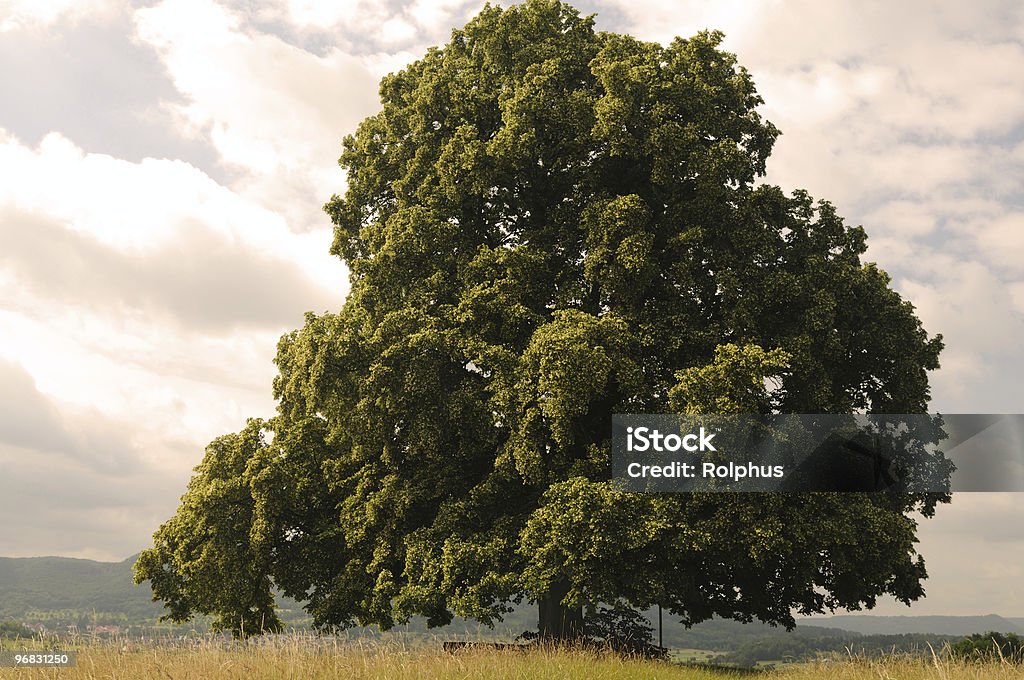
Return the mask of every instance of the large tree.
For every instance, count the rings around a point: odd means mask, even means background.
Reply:
[[[865,231],[847,226],[828,202],[758,183],[778,131],[755,111],[761,100],[748,73],[718,47],[722,35],[710,31],[664,46],[594,29],[592,19],[555,0],[531,0],[506,9],[488,6],[445,45],[381,81],[381,108],[345,140],[340,163],[348,172],[348,190],[325,205],[336,227],[333,249],[349,266],[351,291],[341,311],[308,318],[277,347],[276,416],[211,444],[176,517],[160,528],[135,569],[178,621],[198,612],[216,614],[228,628],[276,627],[272,588],[303,602],[318,626],[393,625],[417,614],[440,626],[457,614],[491,623],[522,599],[539,603],[541,633],[555,637],[577,635],[581,603],[625,600],[637,606],[661,605],[687,623],[715,616],[793,624],[793,614],[870,607],[886,592],[907,603],[923,595],[924,563],[914,550],[917,512],[929,517],[944,494],[628,494],[610,484],[611,414],[618,412],[924,413],[929,397],[927,371],[938,367],[941,340],[929,337],[883,271],[863,260]]]

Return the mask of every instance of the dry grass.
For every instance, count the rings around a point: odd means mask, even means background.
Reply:
[[[782,680],[804,680],[823,678],[831,680],[977,680],[985,679],[1002,680],[1024,680],[1024,666],[996,662],[983,664],[959,662],[937,657],[930,659],[896,658],[885,659],[854,659],[800,664],[766,675],[766,678],[778,678]]]
[[[76,668],[32,669],[0,669],[0,678],[58,678],[62,680],[145,680],[152,679],[191,680],[334,679],[347,680],[426,680],[482,678],[504,680],[580,679],[585,680],[718,680],[740,676],[778,680],[802,680],[821,677],[839,680],[891,679],[896,680],[954,680],[967,679],[1024,680],[1024,667],[1005,663],[973,664],[956,663],[937,656],[932,659],[853,659],[802,664],[756,674],[681,667],[659,662],[629,661],[585,651],[534,650],[529,652],[476,650],[450,654],[439,651],[439,643],[348,641],[300,636],[288,636],[246,644],[211,639],[173,644],[120,641],[83,643],[63,647],[79,651]]]

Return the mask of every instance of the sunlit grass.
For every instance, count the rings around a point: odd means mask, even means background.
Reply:
[[[827,678],[837,680],[864,680],[868,679],[897,680],[973,680],[977,679],[1012,680],[1024,679],[1024,666],[1001,662],[975,663],[954,661],[940,656],[930,658],[907,658],[853,659],[796,664],[769,676],[787,680],[807,680],[811,678]]]
[[[424,680],[486,678],[514,680],[574,679],[587,680],[703,680],[745,676],[784,680],[804,680],[809,678],[922,680],[935,678],[943,680],[992,678],[996,680],[1024,679],[1024,666],[996,662],[981,664],[955,662],[938,653],[931,658],[843,659],[797,664],[757,673],[680,666],[662,662],[630,660],[583,650],[532,649],[525,651],[498,651],[481,648],[450,654],[440,650],[440,641],[424,640],[359,641],[290,634],[243,643],[214,638],[158,642],[130,640],[84,640],[59,646],[79,652],[75,668],[29,669],[0,669],[0,678],[32,678],[145,680],[149,679],[242,680],[283,679]]]

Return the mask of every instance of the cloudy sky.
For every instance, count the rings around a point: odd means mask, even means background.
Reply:
[[[61,555],[118,561],[148,545],[150,534],[173,510],[206,441],[240,427],[247,416],[271,415],[272,357],[279,334],[301,324],[303,312],[337,309],[346,295],[345,267],[327,253],[331,226],[319,207],[345,184],[336,162],[342,137],[376,109],[376,82],[445,38],[482,6],[475,0],[372,1],[116,0],[0,0],[0,457],[0,556]],[[784,131],[769,165],[769,181],[831,199],[850,222],[866,226],[872,258],[892,274],[895,287],[915,304],[927,328],[947,338],[942,369],[933,375],[935,411],[1024,413],[1024,182],[1024,6],[1015,0],[819,2],[811,0],[588,0],[577,6],[597,15],[598,27],[661,42],[708,27],[726,31],[726,46],[750,69],[765,100],[764,115]],[[930,562],[929,596],[910,613],[1024,613],[1024,494],[962,494],[921,529],[921,549]],[[908,613],[886,602],[881,613]]]

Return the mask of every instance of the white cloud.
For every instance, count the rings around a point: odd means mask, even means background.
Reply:
[[[343,266],[327,252],[331,231],[326,228],[305,235],[293,235],[282,217],[218,184],[193,166],[180,161],[147,158],[136,164],[101,154],[85,153],[57,132],[46,136],[36,149],[29,148],[0,129],[0,171],[5,179],[0,185],[0,207],[59,221],[68,229],[117,252],[138,256],[180,247],[182,237],[199,229],[227,246],[279,261],[283,267],[302,266],[303,274],[327,290],[336,291],[343,280]]]
[[[60,21],[77,21],[87,17],[109,18],[123,8],[124,3],[120,0],[0,0],[0,33],[17,30],[36,30],[46,28]]]
[[[478,0],[415,0],[407,4],[383,2],[372,0],[348,0],[344,2],[328,3],[305,0],[284,0],[268,11],[302,31],[331,31],[343,33],[347,39],[356,38],[362,47],[385,48],[392,52],[397,48],[413,48],[420,53],[428,45],[446,38],[451,29],[460,26],[485,4]]]
[[[416,26],[405,19],[401,17],[391,17],[382,23],[379,28],[379,37],[382,43],[388,46],[400,45],[412,41],[416,36]]]
[[[343,175],[336,165],[342,137],[354,130],[357,123],[377,108],[376,85],[379,77],[364,60],[333,48],[323,57],[293,46],[276,36],[243,30],[238,16],[208,0],[176,0],[136,12],[137,38],[156,49],[175,85],[189,103],[171,106],[182,125],[194,134],[207,136],[224,162],[240,172],[240,179],[232,186],[247,197],[285,217],[293,231],[305,231],[328,223],[319,208],[331,194],[343,190]]]
[[[1024,318],[1015,314],[1007,287],[992,270],[980,263],[958,261],[933,255],[928,261],[934,269],[930,284],[908,279],[897,282],[897,286],[915,305],[919,317],[932,332],[942,332],[952,350],[976,353],[1001,352],[1015,350],[1024,334]]]
[[[21,484],[51,456],[95,452],[94,459],[78,459],[83,484],[109,486],[109,505],[136,503],[131,487],[103,481],[113,473],[124,474],[140,464],[135,480],[152,493],[129,520],[112,525],[109,539],[94,538],[93,548],[120,558],[144,545],[158,515],[168,516],[206,442],[216,436],[239,429],[248,417],[273,415],[270,383],[275,372],[272,360],[279,334],[301,324],[304,310],[338,309],[346,291],[344,266],[327,252],[330,229],[294,235],[282,217],[220,185],[194,167],[180,161],[148,159],[135,163],[81,150],[70,140],[54,132],[32,149],[0,129],[0,283],[0,358],[18,363],[31,379],[36,400],[59,400],[61,413],[93,414],[54,419],[73,426],[36,428],[66,434],[49,449],[32,448],[25,462],[5,467],[9,484]],[[82,423],[115,422],[126,437],[117,448],[93,446],[104,439]],[[20,444],[8,438],[0,458],[17,457]],[[101,517],[106,510],[94,503],[86,516]],[[16,429],[0,423],[0,434],[12,435]],[[5,502],[0,513],[15,511]],[[70,472],[59,483],[70,483]]]
[[[159,463],[181,471],[196,465],[202,446],[215,436],[241,428],[246,418],[273,415],[270,386],[275,370],[271,362],[280,331],[239,331],[219,337],[169,328],[140,314],[112,321],[75,308],[66,308],[57,301],[29,299],[33,306],[50,305],[44,318],[27,311],[0,310],[0,331],[4,335],[0,358],[18,362],[31,375],[40,393],[82,409],[95,409],[106,418],[131,423],[129,430],[145,442],[156,443],[168,437],[188,442],[194,447],[188,459],[163,459]]]
[[[809,68],[783,72],[769,71],[756,77],[758,90],[766,101],[765,113],[772,120],[798,120],[811,127],[822,126],[846,114],[881,92],[887,81],[895,77],[892,70],[881,66],[874,66],[852,69],[834,62],[821,62]]]
[[[0,555],[19,555],[73,553],[118,560],[138,549],[138,542],[151,528],[155,516],[168,512],[188,475],[187,468],[181,465],[181,449],[189,444],[174,437],[141,437],[139,424],[130,419],[113,419],[92,407],[78,405],[43,394],[23,366],[0,358],[0,401],[6,405],[0,416],[0,495],[0,522],[7,528],[0,537]]]
[[[286,0],[284,9],[290,21],[298,25],[309,27],[362,26],[364,22],[383,19],[388,13],[386,4],[372,0],[347,0],[331,3],[319,2],[315,0]]]
[[[621,12],[629,25],[625,27],[618,27],[645,39],[666,43],[678,36],[686,38],[704,29],[718,29],[726,32],[729,46],[743,43],[752,33],[764,30],[764,18],[772,14],[782,4],[777,0],[721,0],[714,2],[698,0],[648,0],[644,2],[629,0],[612,0],[606,3]]]
[[[49,393],[68,396],[82,404],[93,403],[115,415],[126,415],[153,398],[156,419],[169,400],[178,399],[191,411],[195,393],[207,390],[205,403],[197,404],[196,417],[205,422],[207,413],[226,413],[216,393],[230,394],[234,382],[259,391],[265,414],[276,336],[300,322],[303,311],[339,308],[345,293],[344,267],[327,252],[328,230],[301,235],[292,234],[279,216],[246,201],[185,163],[150,159],[135,164],[98,154],[86,154],[58,134],[50,135],[36,150],[0,133],[0,230],[6,247],[0,255],[0,273],[7,284],[0,295],[0,354],[20,359]],[[161,373],[169,364],[190,375],[186,383],[210,381],[205,387],[181,384],[168,391],[173,381]],[[228,377],[244,367],[241,380]],[[188,430],[209,435],[211,427]]]
[[[922,249],[916,256],[915,271],[923,278],[896,280],[896,288],[915,305],[919,317],[930,333],[943,333],[946,348],[941,357],[942,369],[932,376],[933,408],[947,412],[998,413],[1023,411],[1024,405],[1018,386],[1024,375],[1024,368],[1019,359],[1019,349],[1024,341],[1024,315],[1017,309],[1011,288],[991,268],[977,261],[964,261]]]
[[[1011,130],[1024,114],[1024,76],[1024,46],[1015,42],[985,43],[963,40],[948,40],[940,43],[917,44],[907,49],[890,51],[898,64],[903,87],[890,87],[891,96],[882,123],[918,131],[921,135],[933,134],[955,139],[973,139],[981,135],[1003,134]]]
[[[1024,314],[1024,281],[1018,281],[1009,284],[1009,290],[1012,302],[1016,311],[1021,314]]]
[[[480,10],[484,3],[473,0],[422,0],[416,0],[407,8],[407,14],[417,26],[431,36],[447,37],[451,29],[456,27],[471,15]]]
[[[905,200],[895,200],[883,204],[865,216],[865,221],[873,225],[898,225],[898,229],[904,239],[923,236],[933,232],[937,226],[937,216],[929,210],[927,204]]]
[[[995,263],[1013,271],[1017,275],[1024,274],[1024,212],[1006,212],[985,223],[978,225],[978,243]]]
[[[1024,610],[1024,588],[1020,587],[1022,572],[1019,556],[1024,552],[1024,525],[1017,520],[1024,512],[1024,495],[1013,493],[954,493],[952,505],[940,507],[935,518],[921,521],[918,535],[920,542],[918,549],[925,557],[930,578],[925,583],[927,596],[910,609],[896,603],[889,604],[877,613],[927,615],[973,615],[995,613],[1014,617]]]

